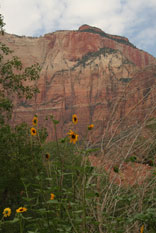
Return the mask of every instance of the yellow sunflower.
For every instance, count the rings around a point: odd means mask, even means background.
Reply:
[[[50,195],[50,200],[52,200],[56,197],[55,196],[52,192]]]
[[[5,217],[9,217],[11,214],[11,209],[9,208],[5,208],[3,211],[4,218]]]
[[[70,139],[70,143],[71,143],[75,144],[78,139],[78,136],[80,135],[78,135],[71,130],[70,130],[68,134]]]
[[[77,124],[78,123],[78,119],[76,114],[73,114],[72,116],[72,120],[74,124]]]
[[[88,127],[88,130],[91,130],[94,126],[94,124],[90,124]]]
[[[31,130],[31,135],[34,136],[38,133],[37,132],[36,129],[32,127]]]
[[[143,233],[144,229],[144,225],[142,225],[140,229],[140,233]]]
[[[47,154],[46,152],[45,157],[47,160],[50,158],[50,154],[48,153]]]
[[[16,212],[19,213],[26,212],[27,210],[27,208],[23,207],[21,207],[17,209]]]
[[[35,115],[32,121],[33,125],[36,126],[38,122],[38,119]]]

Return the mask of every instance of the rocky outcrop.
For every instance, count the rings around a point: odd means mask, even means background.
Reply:
[[[58,133],[59,137],[66,134],[71,126],[71,118],[73,113],[78,114],[79,123],[76,130],[83,134],[88,124],[95,123],[94,138],[98,140],[100,135],[109,127],[112,133],[116,125],[122,127],[126,124],[132,125],[138,121],[143,120],[149,111],[155,100],[155,90],[156,58],[143,51],[140,50],[130,43],[127,38],[108,34],[99,29],[87,25],[83,25],[76,31],[59,31],[47,34],[40,38],[22,37],[14,35],[6,34],[0,37],[0,40],[9,46],[14,51],[14,55],[19,56],[25,66],[31,65],[36,62],[40,63],[41,69],[40,78],[37,84],[41,92],[32,100],[28,101],[20,100],[14,112],[13,122],[18,123],[24,121],[31,123],[33,115],[37,113],[39,117],[39,124],[49,128],[49,124],[45,119],[46,115],[53,114],[56,119],[60,121]],[[53,131],[49,129],[49,139],[54,135]]]
[[[114,168],[114,165],[112,160],[107,160],[103,158],[103,155],[100,159],[100,157],[93,156],[89,156],[89,160],[91,164],[91,166],[97,167],[99,169],[101,168],[106,171],[107,175],[108,173],[110,183],[112,183],[116,184],[120,186],[127,187],[141,185],[146,183],[151,176],[152,174],[152,169],[151,167],[147,165],[129,162],[130,163],[125,163],[121,164],[119,172],[115,172],[113,168]]]

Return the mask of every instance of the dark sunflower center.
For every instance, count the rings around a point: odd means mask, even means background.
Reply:
[[[20,210],[22,213],[23,209],[23,208],[21,208]]]
[[[7,214],[8,214],[8,210],[4,212],[6,213]]]
[[[74,121],[77,121],[77,119],[78,118],[74,117]]]
[[[33,130],[34,135],[35,134],[35,130]]]
[[[35,123],[38,121],[34,120],[34,124]]]
[[[49,154],[47,154],[44,156],[48,159],[49,158]]]
[[[73,133],[72,135],[72,139],[75,139],[76,137]]]

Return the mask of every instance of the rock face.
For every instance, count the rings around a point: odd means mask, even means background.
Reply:
[[[92,166],[96,166],[95,167],[104,169],[109,176],[109,178],[110,182],[116,184],[120,186],[128,186],[141,185],[147,181],[147,177],[148,179],[152,174],[152,169],[150,166],[142,164],[136,163],[130,163],[132,162],[126,163],[124,162],[121,167],[119,173],[114,172],[113,165],[113,161],[111,160],[107,160],[102,157],[89,156],[89,161],[90,161]]]
[[[0,41],[5,43],[14,51],[14,55],[19,56],[25,66],[38,62],[41,67],[40,79],[37,82],[40,92],[32,101],[19,101],[14,113],[13,122],[18,123],[24,120],[30,124],[34,114],[39,115],[39,123],[44,126],[49,127],[48,123],[44,120],[46,115],[53,114],[56,119],[60,121],[58,133],[58,137],[65,136],[71,126],[72,114],[77,114],[79,121],[76,131],[83,133],[88,124],[95,123],[94,137],[97,139],[109,128],[112,133],[115,125],[119,125],[123,128],[126,122],[126,127],[144,119],[154,105],[155,101],[156,58],[147,53],[136,48],[127,38],[108,34],[97,28],[86,25],[82,25],[77,31],[58,31],[50,33],[38,38],[25,37],[21,37],[14,35],[6,34],[0,37]],[[49,129],[49,139],[54,135],[53,131]],[[154,108],[152,114],[156,113]]]

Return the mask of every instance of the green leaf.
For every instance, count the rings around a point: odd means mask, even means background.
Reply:
[[[38,229],[34,230],[36,231],[28,231],[28,233],[37,233],[38,231]]]
[[[52,178],[48,177],[44,179],[47,180],[52,181],[54,179]]]
[[[16,216],[13,220],[9,221],[8,222],[12,224],[13,223],[15,223],[19,221],[19,218],[16,218]]]
[[[59,121],[58,120],[54,120],[53,118],[53,122],[55,125],[59,123]]]
[[[49,200],[45,203],[52,204],[58,204],[59,203],[58,200]]]
[[[37,212],[44,213],[46,213],[47,210],[45,208],[41,208],[37,210]]]
[[[26,217],[22,216],[22,219],[29,220],[33,218],[31,217]]]
[[[79,214],[77,213],[82,213],[84,211],[82,210],[76,210],[78,211],[74,211],[72,212]]]

